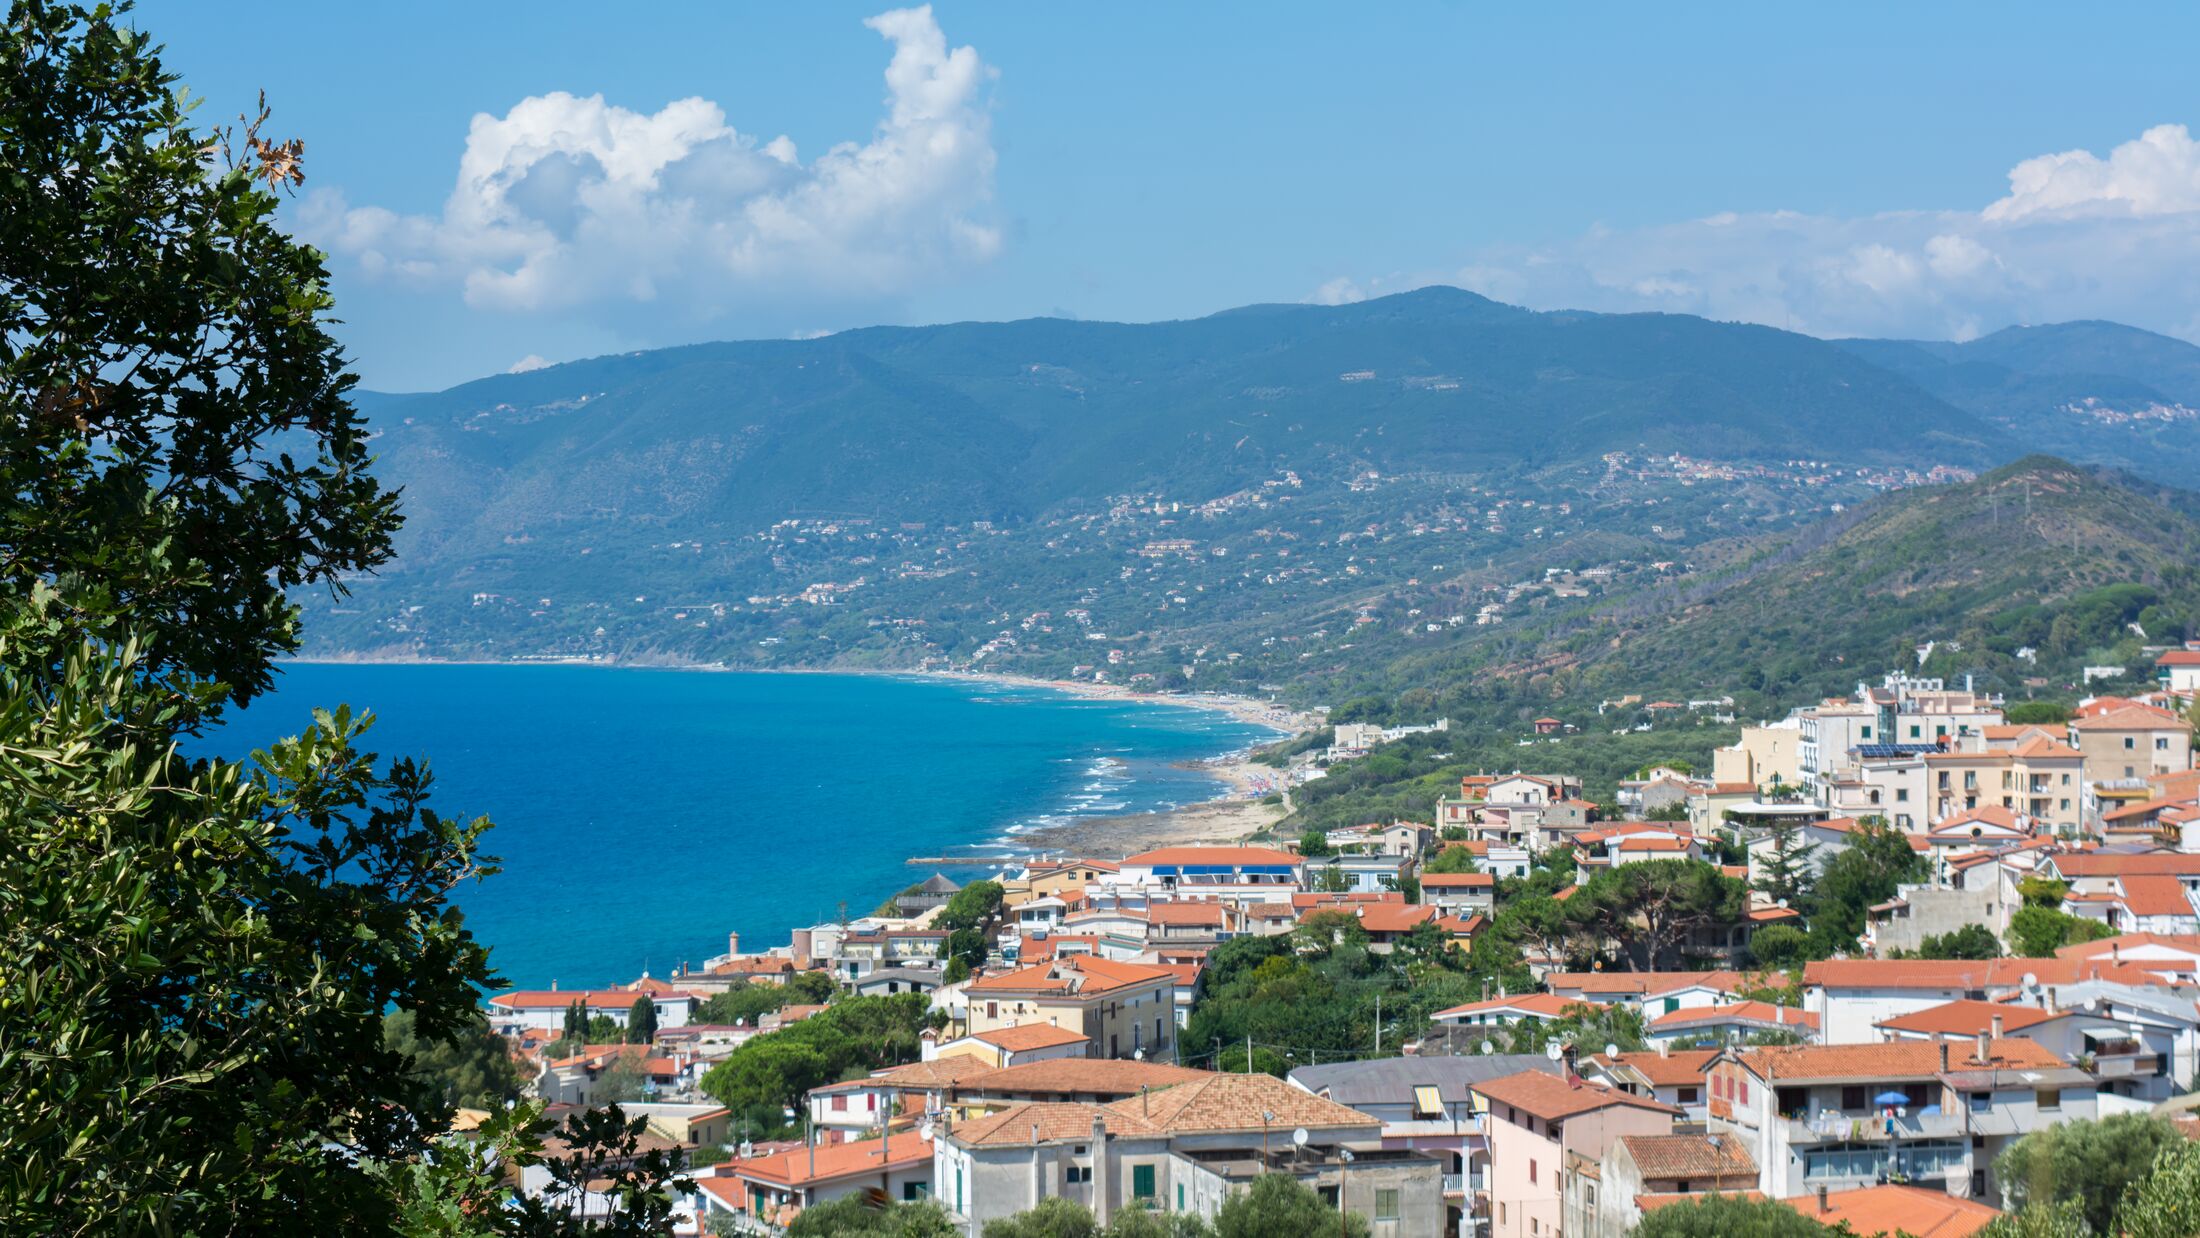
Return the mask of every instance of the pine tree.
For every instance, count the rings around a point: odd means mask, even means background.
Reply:
[[[1803,891],[1816,874],[1817,867],[1815,859],[1820,844],[1803,840],[1801,825],[1791,820],[1772,825],[1771,846],[1761,863],[1761,874],[1752,887],[1773,902],[1795,907],[1800,905]]]
[[[658,1024],[654,1002],[645,994],[637,998],[630,1009],[625,1031],[625,1041],[630,1044],[647,1045],[653,1043]]]

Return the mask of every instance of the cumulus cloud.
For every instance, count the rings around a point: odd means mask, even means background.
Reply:
[[[1484,249],[1457,268],[1422,273],[1505,300],[1540,308],[1673,311],[1773,325],[1826,336],[1891,335],[1961,339],[2013,323],[2105,317],[2200,340],[2200,311],[2189,291],[2200,279],[2200,146],[2181,125],[2161,125],[2101,156],[2078,150],[2024,160],[2009,172],[2007,195],[1974,209],[1836,216],[1786,212],[1734,213],[1641,228],[1597,229],[1556,245]]]
[[[521,374],[547,368],[555,364],[538,354],[529,354],[510,366],[506,372],[510,374]]]
[[[521,100],[502,116],[475,115],[450,195],[437,215],[404,214],[324,191],[306,200],[302,230],[371,279],[458,288],[472,307],[504,311],[553,311],[587,307],[631,314],[641,304],[705,320],[789,296],[809,305],[886,299],[995,256],[1003,242],[990,217],[995,165],[985,93],[993,73],[971,46],[951,47],[928,6],[883,13],[864,22],[890,45],[884,115],[865,142],[844,142],[805,162],[785,135],[767,140],[735,128],[718,105],[704,98],[676,99],[650,114],[558,91]]]
[[[1366,300],[1367,293],[1352,279],[1345,277],[1337,277],[1324,282],[1308,299],[1310,303],[1331,306],[1350,304]]]

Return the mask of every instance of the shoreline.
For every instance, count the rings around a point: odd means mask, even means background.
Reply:
[[[1249,761],[1251,747],[1178,763],[1178,768],[1197,769],[1217,783],[1220,793],[1208,799],[1163,810],[1087,818],[1015,832],[1004,829],[986,842],[971,845],[974,852],[1087,857],[1112,860],[1164,846],[1226,844],[1273,827],[1289,813],[1285,804],[1261,804],[1262,797],[1284,787],[1283,771]],[[1242,696],[1220,693],[1166,694],[1139,692],[1125,685],[1049,679],[1012,673],[881,667],[739,667],[693,662],[616,662],[588,659],[449,659],[368,655],[345,657],[291,657],[282,662],[311,665],[531,666],[797,675],[844,675],[950,681],[1006,688],[1043,690],[1085,699],[1177,707],[1218,714],[1273,732],[1278,742],[1302,736],[1326,724],[1318,713]],[[998,865],[977,862],[969,867],[990,868]]]

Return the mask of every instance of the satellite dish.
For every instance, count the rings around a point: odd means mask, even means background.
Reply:
[[[2025,988],[2034,990],[2038,989],[2040,983],[2036,974],[2028,972],[2022,977],[2022,984]]]
[[[1492,1041],[1485,1039],[1479,1044],[1479,1053],[1487,1055],[1494,1053],[1494,1045]]]
[[[1609,1058],[1615,1058],[1619,1056],[1620,1052],[1619,1046],[1613,1042],[1608,1042],[1604,1050],[1605,1055]]]
[[[1564,1056],[1564,1046],[1557,1040],[1548,1041],[1545,1052],[1548,1059],[1554,1061],[1558,1061]]]
[[[1294,1145],[1302,1147],[1306,1145],[1310,1138],[1310,1133],[1305,1127],[1298,1127],[1293,1130],[1291,1138]]]
[[[918,1130],[921,1139],[928,1142],[934,1138],[934,1125],[930,1117],[926,1117],[919,1123]]]

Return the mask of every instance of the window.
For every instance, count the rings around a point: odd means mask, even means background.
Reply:
[[[1917,724],[1911,724],[1909,728],[1909,733],[1911,738],[1917,738],[1921,737],[1921,727]]]
[[[1866,1102],[1866,1088],[1852,1085],[1842,1087],[1840,1106],[1843,1110],[1853,1110],[1864,1109]]]
[[[837,1112],[845,1112],[847,1108],[847,1098],[845,1094],[835,1094],[831,1099],[831,1110]]]
[[[998,1002],[990,1001],[986,1005],[986,1014],[988,1019],[997,1019],[999,1016],[999,1007]]]
[[[2036,1099],[2037,1107],[2042,1110],[2060,1110],[2060,1089],[2041,1089],[2036,1092]]]
[[[1176,1188],[1176,1210],[1180,1212],[1184,1210],[1185,1206],[1185,1187],[1180,1182]]]
[[[1896,789],[1896,798],[1897,802],[1907,802],[1909,797],[1908,794],[1908,788],[1904,787]]]
[[[1528,1163],[1528,1177],[1531,1184],[1538,1182],[1538,1168],[1536,1160],[1530,1159]]]
[[[1072,1164],[1065,1170],[1065,1183],[1072,1185],[1085,1184],[1090,1182],[1092,1177],[1092,1168],[1088,1165],[1080,1165]]]
[[[1738,1098],[1741,1103],[1747,1104],[1750,1100],[1748,1079],[1744,1077],[1737,1080],[1739,1094]]]
[[[1694,1087],[1682,1087],[1677,1090],[1677,1100],[1683,1104],[1695,1104],[1699,1098],[1699,1089]]]
[[[1135,1199],[1150,1200],[1156,1196],[1156,1173],[1154,1164],[1149,1163],[1132,1166],[1132,1194]]]
[[[2123,747],[2127,750],[2135,749],[2136,743],[2136,738],[2132,736],[2125,736],[2123,740]]]
[[[1415,1115],[1419,1117],[1440,1117],[1446,1112],[1438,1087],[1434,1085],[1415,1085],[1413,1089]]]
[[[1401,1190],[1396,1188],[1379,1188],[1375,1194],[1375,1208],[1374,1219],[1381,1221],[1398,1219],[1400,1215]]]

